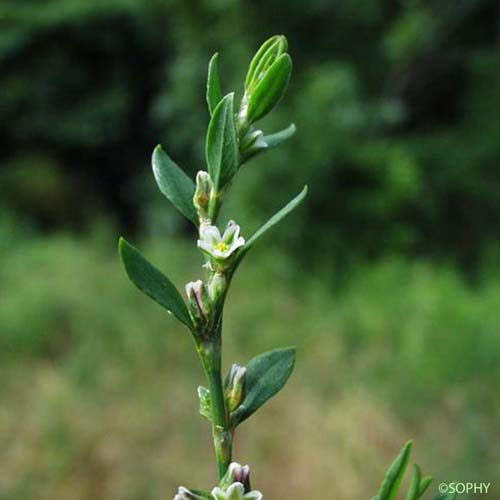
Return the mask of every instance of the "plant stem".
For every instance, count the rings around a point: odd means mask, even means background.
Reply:
[[[207,379],[210,392],[212,416],[212,429],[217,467],[218,476],[220,480],[225,473],[231,461],[232,451],[232,434],[228,427],[228,423],[221,372],[221,349],[220,334],[216,338],[207,340],[202,342],[198,345],[198,350]]]

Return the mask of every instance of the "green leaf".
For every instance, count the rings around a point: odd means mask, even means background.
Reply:
[[[307,194],[307,186],[305,186],[301,192],[286,205],[274,215],[255,233],[247,241],[238,254],[237,259],[237,263],[238,263],[259,238],[283,219],[301,204]]]
[[[123,238],[119,239],[119,252],[126,271],[129,278],[141,291],[161,305],[170,313],[189,328],[192,329],[192,324],[188,310],[182,298],[172,282],[155,267],[144,258],[140,252]]]
[[[414,471],[406,497],[406,500],[417,500],[420,496],[420,487],[422,478],[421,471],[420,467],[416,464],[414,464]]]
[[[458,495],[456,492],[452,493],[440,493],[438,492],[434,498],[434,500],[454,500],[456,499]]]
[[[246,151],[244,151],[245,159],[246,162],[251,158],[260,153],[276,147],[294,135],[296,131],[296,126],[292,123],[289,127],[273,134],[257,136],[254,132],[256,139]]]
[[[404,474],[407,466],[412,446],[412,441],[408,441],[404,446],[396,458],[387,471],[377,496],[379,500],[394,500],[396,497]]]
[[[239,166],[239,154],[234,115],[234,92],[225,96],[218,104],[215,109],[208,128],[206,144],[206,157],[210,176],[217,190],[224,187],[231,179],[234,175]]]
[[[217,105],[222,99],[223,95],[222,94],[219,75],[218,64],[218,53],[215,53],[212,57],[209,63],[208,70],[206,97],[207,102],[210,114],[212,116]]]
[[[191,500],[213,500],[211,493],[205,490],[195,489],[191,488],[187,488],[189,491],[189,493],[185,495]]]
[[[433,480],[433,477],[429,476],[427,476],[421,480],[419,487],[419,494],[417,498],[419,498],[423,496],[426,491],[429,487]]]
[[[281,348],[264,353],[254,358],[248,363],[245,384],[245,396],[243,402],[232,415],[232,421],[234,425],[239,424],[250,416],[267,401],[282,389],[292,372],[295,364],[295,348]]]
[[[281,99],[286,91],[291,76],[292,68],[292,62],[291,57],[287,54],[282,54],[272,65],[267,71],[261,81],[258,83],[249,96],[246,116],[249,123],[253,123],[261,118],[271,111]]]
[[[294,135],[296,131],[296,126],[292,123],[287,128],[273,134],[264,135],[262,139],[266,143],[268,148],[274,148]]]
[[[195,185],[193,181],[164,151],[159,144],[154,150],[152,157],[152,166],[155,179],[160,190],[179,211],[188,219],[197,225],[198,221],[197,213],[193,204],[193,198],[195,190]]]
[[[406,500],[418,500],[421,478],[421,471],[420,467],[416,464],[414,464],[414,471],[406,497]]]

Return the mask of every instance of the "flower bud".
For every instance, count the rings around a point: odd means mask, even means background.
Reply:
[[[292,60],[286,52],[288,46],[285,36],[278,35],[271,38],[263,44],[254,57],[250,65],[245,82],[245,93],[240,108],[238,119],[240,130],[245,132],[252,123],[269,113],[283,96],[288,86],[292,69]]]
[[[196,188],[195,193],[193,199],[193,204],[197,210],[200,222],[209,220],[208,211],[213,185],[212,181],[209,174],[204,171],[199,171],[196,176]]]
[[[248,465],[242,465],[233,461],[229,466],[224,476],[220,481],[220,486],[222,489],[226,489],[232,484],[236,482],[243,484],[245,486],[249,484],[249,474],[250,470]]]
[[[198,281],[188,283],[185,288],[188,301],[189,310],[194,323],[197,326],[206,325],[210,322],[211,312],[211,308],[210,299],[207,288],[201,280],[196,280]]]
[[[219,300],[223,297],[226,291],[227,287],[227,279],[225,275],[219,272],[215,272],[212,276],[210,281],[208,285],[208,290],[210,298],[214,304],[217,304]]]
[[[286,38],[282,35],[275,35],[263,43],[254,56],[250,64],[248,72],[245,81],[245,90],[248,94],[251,92],[262,78],[265,73],[276,60],[279,57],[287,51],[288,45]]]
[[[247,369],[245,367],[233,364],[230,371],[226,385],[226,401],[227,407],[230,413],[236,410],[242,402],[244,398],[244,388]]]

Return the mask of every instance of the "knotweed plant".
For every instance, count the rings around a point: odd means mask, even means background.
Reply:
[[[194,181],[158,145],[153,153],[152,162],[154,176],[161,192],[195,226],[198,233],[197,246],[204,258],[199,279],[186,284],[184,298],[169,279],[155,267],[134,247],[122,238],[119,244],[120,255],[130,280],[143,292],[162,306],[189,330],[206,377],[206,385],[198,388],[201,415],[211,423],[218,485],[204,490],[181,486],[174,500],[260,500],[264,495],[250,486],[249,467],[232,461],[233,438],[238,427],[284,387],[294,368],[295,349],[290,347],[273,350],[256,356],[244,366],[233,364],[226,375],[222,374],[222,331],[225,300],[234,274],[249,251],[264,234],[301,204],[307,194],[307,186],[250,237],[233,219],[221,226],[219,219],[220,209],[239,169],[252,158],[281,144],[295,133],[295,125],[269,135],[257,126],[257,122],[272,111],[286,92],[292,71],[292,63],[286,38],[280,35],[270,38],[262,45],[251,60],[245,80],[243,97],[237,106],[234,93],[223,94],[218,71],[218,53],[209,61],[206,97],[210,118],[206,138],[206,169],[198,172]],[[408,443],[390,468],[377,496],[376,500],[393,500],[396,496],[412,445]],[[417,466],[406,500],[418,500],[430,484],[430,478],[422,478]],[[334,498],[326,493],[324,498]]]

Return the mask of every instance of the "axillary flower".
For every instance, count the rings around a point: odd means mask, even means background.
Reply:
[[[233,221],[229,221],[223,234],[220,233],[219,229],[215,226],[204,224],[200,225],[200,238],[197,243],[199,248],[212,257],[217,261],[223,261],[227,259],[239,248],[245,244],[245,239],[240,234],[240,227]]]

